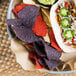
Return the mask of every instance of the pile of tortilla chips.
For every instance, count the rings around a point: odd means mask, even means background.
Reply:
[[[25,45],[34,50],[30,52],[29,51],[29,55],[30,59],[34,59],[36,64],[39,69],[46,68],[52,70],[54,69],[62,63],[60,60],[60,59],[62,52],[62,51],[57,44],[53,33],[51,30],[51,26],[49,18],[49,9],[47,9],[33,5],[29,4],[22,4],[18,6],[16,6],[16,7],[13,11],[13,12],[17,18],[18,19],[8,19],[7,22],[8,27],[11,29],[12,33],[14,33],[16,37],[17,38],[21,40],[23,42],[24,42]]]

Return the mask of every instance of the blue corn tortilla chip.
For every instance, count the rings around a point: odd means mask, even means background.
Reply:
[[[8,19],[7,21],[7,25],[11,34],[10,33],[11,37],[15,37],[15,35],[11,27],[11,25],[17,26],[21,26],[22,24],[22,20],[20,19]]]
[[[20,19],[8,19],[7,22],[7,26],[11,26],[12,25],[17,26],[21,26],[22,24],[22,20]]]
[[[58,51],[52,47],[49,43],[47,43],[42,39],[40,37],[39,41],[37,41],[33,43],[34,47],[36,53],[41,56],[43,61],[45,61],[43,63],[48,66],[49,69],[52,70],[57,67],[57,66],[61,64],[61,61],[59,59],[62,53],[63,52]]]
[[[34,48],[36,53],[40,56],[42,57],[46,57],[46,54],[44,48],[45,48],[42,42],[43,41],[37,41],[33,43]]]
[[[58,49],[53,48],[50,44],[44,43],[45,49],[47,56],[47,57],[50,61],[51,59],[55,60],[59,60],[59,59],[61,56],[62,52],[58,51],[56,50]]]
[[[17,26],[19,27],[15,26],[17,27],[13,26],[12,28],[15,32],[18,38],[26,43],[31,43],[37,41],[39,41],[37,40],[41,37],[35,35],[32,30],[31,28],[28,28],[24,26],[19,26],[21,27]]]
[[[8,21],[7,19],[7,24],[10,28],[10,25],[13,31],[14,29],[15,33],[19,39],[27,43],[31,43],[38,40],[40,37],[34,34],[32,30],[32,28],[27,28],[25,24],[24,26],[22,19],[9,19]],[[12,25],[14,26],[11,26]]]
[[[51,71],[52,70],[53,70],[62,63],[61,61],[51,60],[47,60],[49,59],[44,58],[45,63]]]
[[[24,24],[28,27],[32,28],[34,26],[37,16],[39,12],[39,8],[35,6],[28,6],[24,7],[19,13],[18,11],[18,17],[23,20],[23,24]]]
[[[40,41],[37,41],[33,43],[34,47],[36,53],[41,56],[42,59],[40,59],[44,61],[40,61],[41,63],[42,64],[47,65],[50,70],[51,70],[55,69],[59,64],[60,66],[61,61],[59,59],[61,55],[61,52],[58,51],[52,47],[51,46],[48,42],[47,44],[43,39],[40,39]]]
[[[62,52],[58,51],[54,48],[48,43],[46,43],[43,39],[39,39],[41,40],[37,42],[37,41],[34,43],[33,43],[35,51],[36,51],[36,53],[42,57],[46,57],[46,55],[48,59],[51,60],[51,59],[55,60],[59,60],[59,59],[61,56]]]

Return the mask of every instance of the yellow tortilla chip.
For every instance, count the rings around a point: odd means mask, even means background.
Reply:
[[[47,9],[41,8],[41,13],[44,20],[48,26],[49,27],[51,27],[50,17],[50,13],[49,9]]]

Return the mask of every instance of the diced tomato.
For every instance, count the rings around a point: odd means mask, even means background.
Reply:
[[[70,46],[71,44],[69,41],[68,43],[66,38],[64,41],[66,45]]]
[[[75,39],[74,41],[75,38],[72,39],[72,44],[75,44]]]
[[[68,40],[66,39],[63,41],[66,42]]]
[[[70,29],[72,25],[70,25],[69,27]]]
[[[57,7],[56,12],[59,13],[60,8],[58,8]]]
[[[67,42],[66,45],[70,46],[72,44],[69,42]]]
[[[68,2],[65,2],[64,8],[65,7],[69,9],[70,6]]]

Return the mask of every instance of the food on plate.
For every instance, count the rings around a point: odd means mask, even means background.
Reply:
[[[76,10],[74,6],[75,6],[73,2],[74,1],[66,0],[68,1],[64,1],[58,4],[58,6],[55,12],[56,12],[56,18],[58,23],[60,27],[60,30],[62,30],[61,33],[63,41],[64,44],[68,46],[72,47],[76,46]],[[60,20],[59,21],[59,19],[60,19]]]

